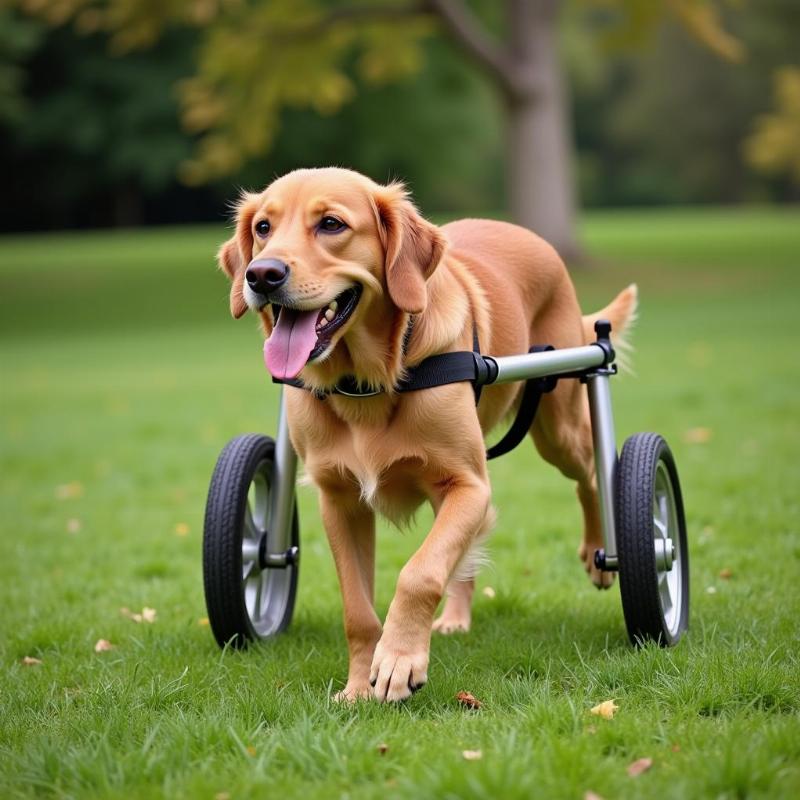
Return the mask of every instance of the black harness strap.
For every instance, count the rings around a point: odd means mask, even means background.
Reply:
[[[394,388],[400,393],[411,392],[459,382],[472,382],[477,407],[483,386],[490,380],[490,371],[485,359],[481,356],[477,328],[473,329],[473,351],[464,351],[444,353],[428,357],[416,366],[408,369],[406,378]],[[558,376],[527,379],[517,414],[510,428],[499,442],[487,450],[487,459],[492,459],[511,451],[519,444],[530,429],[536,414],[542,394],[552,391],[557,384]],[[364,389],[351,374],[340,379],[335,388],[324,392],[316,392],[303,384],[299,379],[282,380],[273,378],[274,383],[286,384],[313,392],[321,399],[331,394],[360,398],[381,394],[383,390]],[[530,353],[549,351],[555,349],[550,345],[530,347]],[[404,352],[411,332],[410,325],[404,339]]]
[[[487,460],[493,459],[511,451],[521,442],[530,429],[536,415],[542,395],[551,391],[557,386],[558,376],[547,376],[527,380],[516,416],[511,426],[502,439],[486,451]],[[528,351],[532,353],[550,351],[555,349],[551,346],[534,346]]]

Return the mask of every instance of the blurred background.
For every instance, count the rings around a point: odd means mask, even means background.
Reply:
[[[440,784],[439,795],[521,796],[529,785],[545,796],[581,796],[591,784],[607,797],[631,794],[624,767],[634,752],[656,757],[643,789],[651,796],[797,797],[797,653],[800,613],[800,446],[798,328],[800,273],[800,1],[779,0],[0,0],[0,566],[0,659],[10,678],[0,700],[0,797],[254,797],[256,785],[288,797],[342,796],[350,768],[365,776],[351,796],[384,796],[410,759],[464,776],[463,762],[427,748],[456,746],[466,731],[462,709],[445,710],[455,691],[476,686],[490,713],[468,728],[485,731],[486,770]],[[332,164],[353,167],[380,181],[404,179],[425,214],[437,222],[469,214],[513,218],[545,236],[566,256],[584,310],[599,309],[632,280],[641,288],[633,375],[621,375],[613,389],[618,444],[637,430],[664,434],[680,466],[691,543],[693,622],[687,645],[669,653],[628,654],[617,591],[596,593],[575,558],[581,521],[572,486],[528,445],[490,464],[499,527],[490,544],[493,565],[481,577],[493,597],[476,592],[476,638],[435,643],[438,679],[424,692],[414,724],[423,734],[408,751],[375,714],[342,737],[342,716],[329,717],[328,694],[346,674],[338,584],[312,489],[298,489],[303,561],[293,632],[259,653],[221,660],[207,625],[200,556],[207,485],[223,443],[244,431],[275,431],[279,394],[263,367],[261,330],[252,315],[230,319],[228,279],[213,264],[240,189],[258,189],[289,169]],[[401,567],[418,545],[430,515],[424,513],[408,537],[380,528],[376,602],[384,613]],[[592,737],[577,717],[589,686],[623,699],[620,720]],[[559,720],[555,761],[538,750],[543,725]],[[155,625],[136,625],[129,614],[145,607],[158,611]],[[378,741],[392,742],[389,758],[368,759]],[[114,653],[94,653],[100,638],[116,646]],[[475,783],[483,773],[506,784]]]
[[[791,203],[800,197],[800,5],[794,0],[424,0],[170,0],[4,0],[0,14],[0,154],[5,185],[14,187],[14,202],[4,203],[0,231],[150,225],[223,220],[239,186],[254,190],[294,167],[338,164],[362,171],[380,181],[398,177],[408,182],[424,212],[436,215],[499,214],[536,228],[569,258],[582,252],[575,231],[576,208],[689,204]]]

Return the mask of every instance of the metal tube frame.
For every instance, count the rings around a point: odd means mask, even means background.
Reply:
[[[271,487],[271,500],[269,518],[269,548],[272,553],[286,553],[291,545],[291,534],[297,470],[297,456],[290,440],[285,398],[282,390],[279,403],[279,415],[278,428],[275,441],[275,449]]]
[[[595,563],[599,569],[610,571],[617,570],[614,487],[618,460],[610,391],[609,378],[615,371],[613,364],[614,354],[608,338],[610,327],[607,323],[597,323],[598,342],[583,346],[543,352],[500,357],[483,356],[491,374],[488,383],[503,383],[549,376],[579,378],[587,384],[591,420],[597,483],[604,549],[595,553]],[[274,534],[269,547],[282,553],[289,549],[297,467],[297,457],[290,440],[283,392],[281,396],[272,483],[272,500],[268,530]]]
[[[615,485],[618,460],[609,379],[616,371],[613,366],[614,354],[609,341],[610,325],[602,321],[597,324],[598,341],[586,346],[503,357],[484,357],[490,366],[490,372],[497,375],[490,383],[502,383],[551,376],[567,376],[581,379],[587,385],[592,431],[596,476],[603,543],[603,549],[595,552],[595,566],[604,571],[616,571],[618,567],[615,516]]]

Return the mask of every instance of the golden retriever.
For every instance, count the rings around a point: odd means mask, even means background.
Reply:
[[[534,343],[572,348],[593,340],[592,323],[599,316],[610,319],[618,343],[636,310],[636,286],[627,287],[599,314],[583,317],[567,269],[551,246],[530,231],[504,222],[467,218],[437,228],[418,213],[402,183],[380,185],[356,172],[337,168],[297,170],[277,179],[258,194],[245,193],[238,204],[235,235],[219,250],[219,263],[232,281],[230,300],[233,317],[241,317],[248,308],[260,315],[266,335],[265,358],[272,375],[282,379],[300,378],[309,389],[286,387],[285,396],[292,442],[319,494],[321,513],[340,580],[350,672],[338,699],[403,700],[427,681],[431,633],[469,630],[477,546],[490,532],[494,519],[483,435],[516,410],[524,383],[486,386],[476,409],[472,384],[463,382],[403,394],[394,391],[405,371],[433,354],[472,349],[475,329],[484,353],[499,356],[523,353]],[[586,389],[576,380],[562,380],[555,391],[544,396],[530,434],[541,455],[576,483],[585,523],[579,555],[596,585],[608,586],[613,576],[595,569],[592,554],[602,543]],[[396,590],[383,626],[374,609],[375,512],[402,523],[427,499],[436,516],[430,532],[399,574]],[[326,394],[345,376],[354,376],[359,384],[379,391],[371,397]],[[433,619],[443,595],[447,598],[438,620]]]

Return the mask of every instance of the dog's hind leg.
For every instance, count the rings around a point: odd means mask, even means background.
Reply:
[[[445,604],[441,614],[433,623],[433,630],[442,634],[449,634],[457,632],[468,632],[471,625],[471,604],[475,583],[473,578],[462,580],[453,578],[447,584]]]

